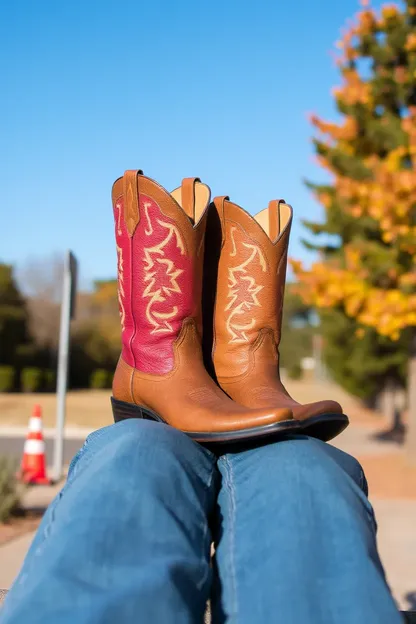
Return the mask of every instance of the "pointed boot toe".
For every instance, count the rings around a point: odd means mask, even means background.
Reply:
[[[324,400],[303,405],[299,404],[295,404],[292,406],[294,417],[299,421],[304,434],[320,439],[324,441],[329,441],[344,431],[349,423],[349,419],[343,412],[341,405],[335,401],[331,400]]]

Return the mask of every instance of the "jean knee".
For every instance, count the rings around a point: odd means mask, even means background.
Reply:
[[[79,472],[82,466],[89,464],[92,460],[97,461],[101,458],[105,462],[117,461],[119,457],[134,457],[145,449],[152,449],[151,457],[157,458],[161,453],[165,456],[173,456],[186,446],[194,444],[184,434],[164,424],[146,420],[136,419],[126,419],[115,424],[96,430],[87,437],[84,444],[73,459],[70,465],[67,481],[71,481],[75,474]]]
[[[119,449],[124,453],[136,452],[137,450],[152,449],[153,454],[176,455],[179,453],[188,453],[195,450],[196,444],[184,433],[168,425],[149,420],[135,419],[126,419],[107,428],[104,436],[99,437],[97,441],[99,445],[110,445]],[[93,439],[94,444],[97,440]]]
[[[281,441],[280,440],[277,454],[280,462],[292,476],[296,473],[303,482],[319,483],[325,477],[325,481],[328,482],[328,477],[335,473],[340,474],[339,469],[346,475],[351,478],[358,487],[367,495],[368,489],[364,473],[360,464],[355,458],[325,442],[306,436],[295,436]]]
[[[368,486],[364,471],[361,465],[357,459],[349,454],[327,443],[317,440],[316,441],[317,444],[321,445],[322,451],[340,466],[360,488],[367,497],[368,495]]]

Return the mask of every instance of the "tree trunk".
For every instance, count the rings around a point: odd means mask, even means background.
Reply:
[[[381,402],[383,415],[387,418],[389,423],[393,426],[394,422],[395,408],[395,404],[396,384],[392,379],[388,379],[385,384],[384,388]]]
[[[414,328],[410,340],[410,347],[408,371],[408,422],[406,440],[406,448],[409,461],[416,464],[416,328]]]

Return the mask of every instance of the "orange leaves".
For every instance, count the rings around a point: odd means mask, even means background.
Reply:
[[[410,254],[416,245],[416,118],[414,110],[410,116],[402,121],[403,129],[408,132],[410,146],[401,146],[393,150],[383,158],[373,155],[362,161],[371,175],[366,180],[356,180],[350,177],[340,175],[332,165],[330,159],[322,155],[317,155],[316,160],[320,165],[332,174],[334,187],[336,196],[344,201],[344,210],[356,218],[367,215],[379,223],[383,240],[387,243],[394,243]],[[357,129],[357,123],[352,117],[346,116],[343,124],[327,123],[313,115],[312,122],[318,130],[330,137],[331,141],[328,146],[335,145],[342,150],[344,154],[353,154],[353,147],[346,141]],[[327,210],[331,204],[331,196],[327,193],[320,193],[317,198]]]
[[[376,31],[378,26],[377,18],[375,12],[371,9],[365,9],[359,13],[357,17],[357,25],[355,26],[354,33],[355,34],[363,36],[370,34]]]
[[[394,71],[394,75],[395,81],[399,84],[405,84],[409,79],[409,75],[405,67],[401,66],[397,66]]]
[[[370,105],[372,102],[371,85],[360,77],[359,73],[354,69],[344,69],[343,72],[344,84],[340,87],[334,88],[332,92],[334,96],[337,99],[350,106],[357,104]]]
[[[410,33],[407,38],[405,46],[406,50],[410,52],[415,52],[416,50],[416,33]]]
[[[397,4],[391,4],[387,5],[384,5],[381,10],[382,17],[385,19],[391,19],[398,16],[399,12],[399,8]]]
[[[350,266],[346,270],[327,263],[315,263],[310,270],[305,270],[301,263],[291,261],[292,268],[299,281],[297,291],[307,302],[320,308],[328,308],[342,305],[348,315],[356,319],[360,324],[373,327],[381,334],[397,340],[401,331],[408,326],[416,325],[416,294],[408,294],[396,288],[386,290],[372,286],[360,276],[361,272],[355,273]],[[408,281],[416,283],[416,274],[408,274]],[[358,258],[353,258],[353,265],[357,264]]]
[[[349,177],[335,176],[335,186],[337,193],[345,202],[345,210],[355,217],[367,215],[379,222],[383,240],[387,243],[399,244],[403,250],[409,252],[416,244],[416,225],[413,225],[416,208],[416,158],[404,147],[400,147],[393,151],[384,159],[373,156],[365,162],[372,174],[370,179],[363,181],[357,181]],[[411,168],[402,169],[402,162],[406,156],[415,163]]]
[[[351,141],[357,136],[358,126],[356,119],[350,116],[345,116],[343,125],[329,122],[326,122],[315,115],[311,115],[310,119],[313,125],[323,134],[329,136],[331,140],[338,141],[342,140],[345,141]]]
[[[331,204],[332,200],[331,195],[328,193],[318,193],[317,196],[317,198],[322,205],[326,208],[329,208]]]
[[[380,29],[382,23],[373,9],[368,8],[369,2],[362,2],[363,8],[356,16],[356,20],[344,31],[341,39],[336,43],[336,47],[342,51],[337,60],[337,64],[344,65],[351,61],[353,61],[359,57],[359,53],[357,49],[357,40],[376,34]]]
[[[371,289],[370,296],[364,308],[358,316],[358,320],[364,324],[375,327],[380,334],[389,336],[393,339],[398,339],[400,332],[405,328],[409,326],[416,325],[416,295],[407,295],[398,290],[391,290]]]
[[[343,303],[350,308],[351,315],[359,310],[365,300],[366,284],[363,280],[358,278],[352,273],[332,265],[328,263],[318,262],[313,265],[309,271],[304,269],[301,263],[294,264],[291,260],[291,265],[294,272],[300,281],[299,292],[306,301],[319,307],[333,307]]]
[[[381,9],[381,18],[379,21],[379,27],[384,30],[389,28],[393,26],[395,22],[396,22],[402,17],[402,13],[400,11],[399,7],[395,4],[388,5],[384,5]]]

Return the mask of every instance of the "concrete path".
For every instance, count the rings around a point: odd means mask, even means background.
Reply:
[[[388,453],[402,453],[401,446],[394,442],[383,442],[373,439],[374,430],[374,426],[360,425],[358,426],[350,425],[345,431],[331,442],[336,447],[356,457],[384,455]]]
[[[387,576],[388,581],[394,596],[403,610],[416,610],[416,501],[406,500],[392,500],[373,499],[372,502],[375,512],[378,525],[378,545],[380,554]]]
[[[371,498],[371,483],[370,486],[370,500],[374,508],[378,527],[378,545],[381,559],[383,563],[392,592],[400,607],[404,610],[416,610],[416,500]],[[334,445],[346,452],[358,457],[370,457],[381,456],[392,457],[403,452],[399,444],[388,442],[381,442],[373,438],[374,426],[361,425],[357,426],[352,425],[333,441]]]
[[[7,456],[19,461],[20,461],[22,457],[25,439],[25,435],[16,437],[5,437],[0,435],[0,456]],[[69,463],[72,458],[83,444],[84,438],[80,439],[66,439],[64,442],[63,454],[65,463]],[[45,437],[45,451],[47,460],[50,464],[54,455],[54,442],[52,439]]]
[[[14,579],[18,573],[27,551],[33,539],[34,533],[28,533],[0,547],[0,588],[5,589],[9,589]]]

